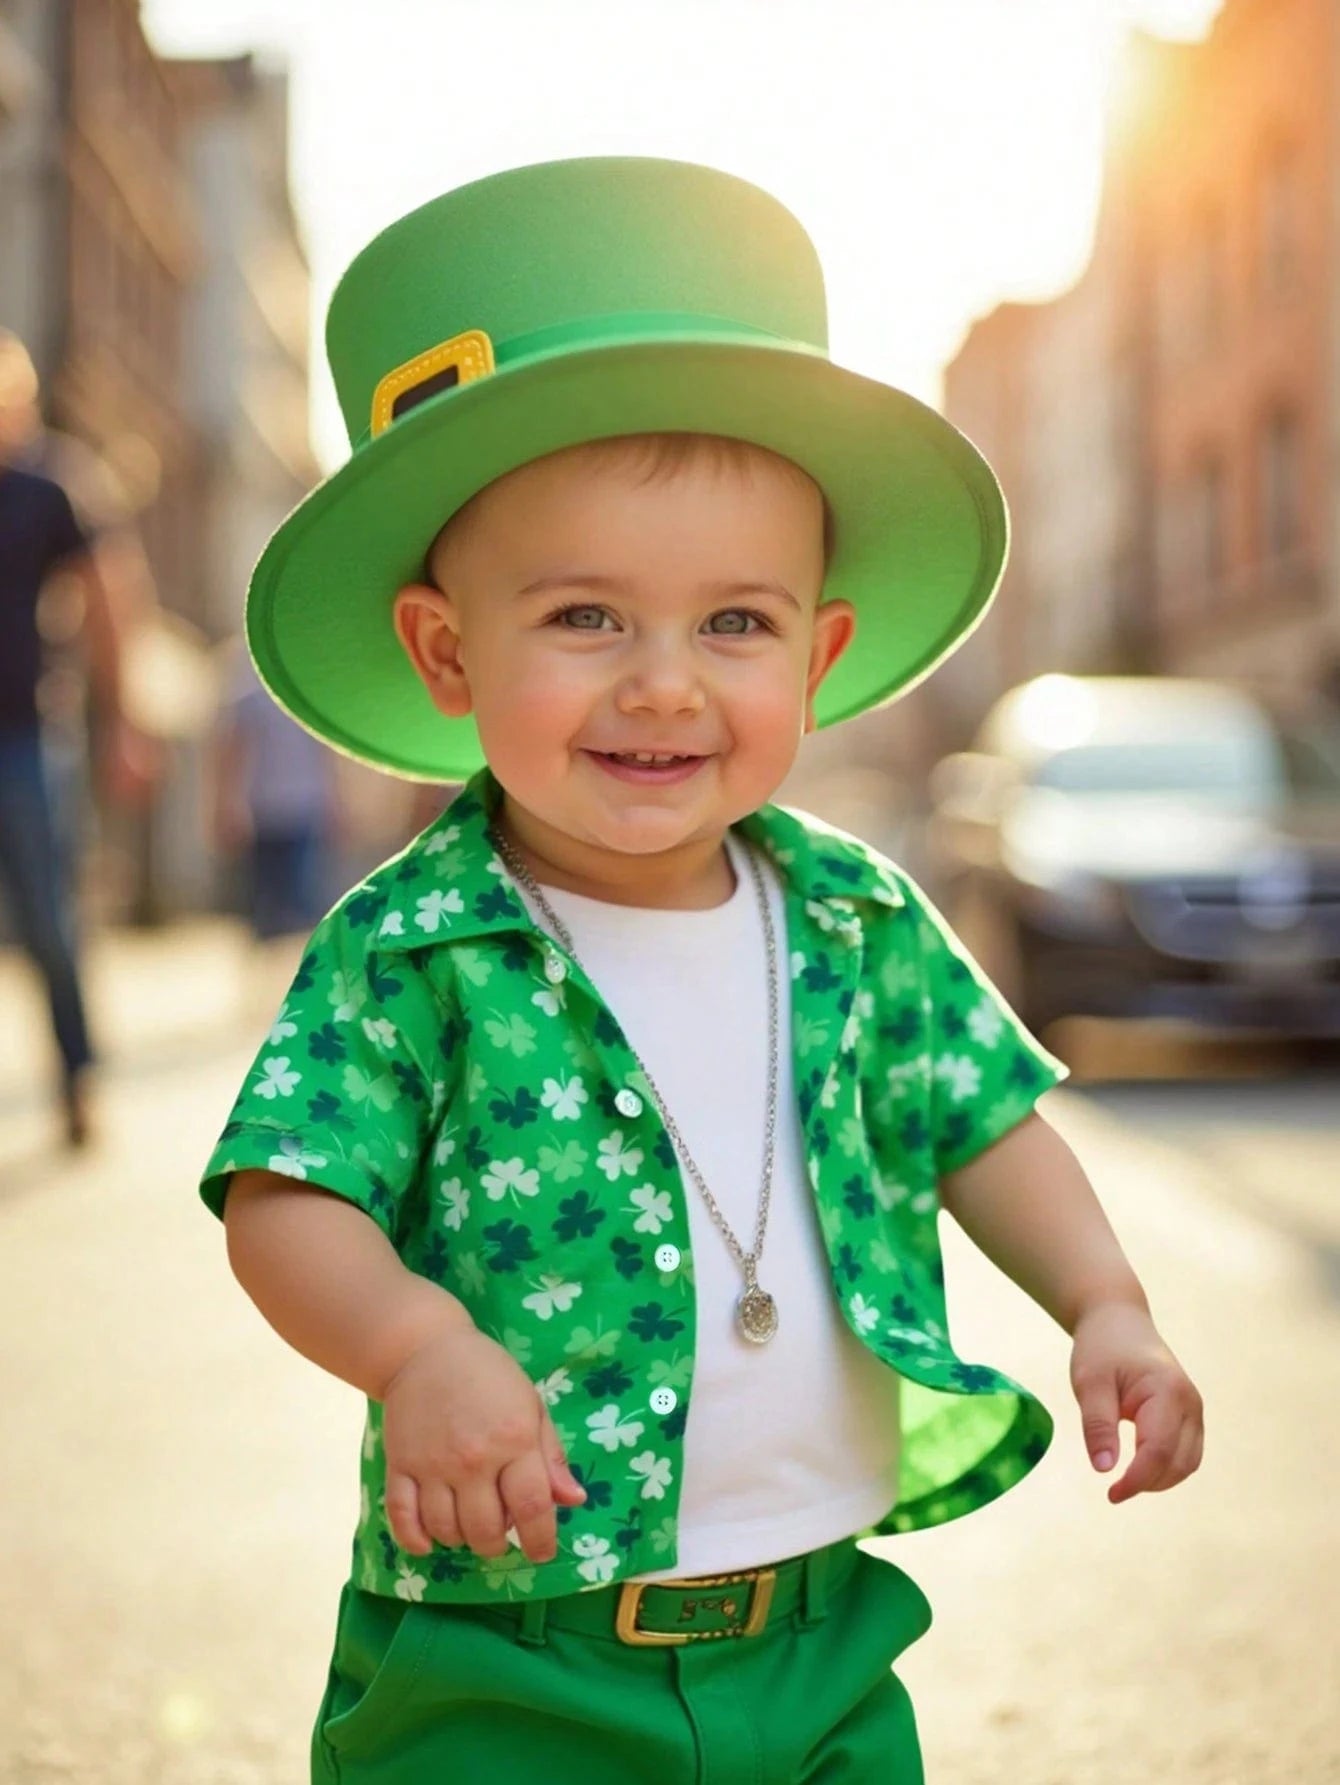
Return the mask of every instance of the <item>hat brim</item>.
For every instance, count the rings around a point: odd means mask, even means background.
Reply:
[[[484,760],[472,718],[447,719],[434,707],[394,633],[391,607],[399,587],[423,577],[425,552],[445,520],[488,482],[546,453],[596,438],[651,431],[693,431],[732,436],[770,448],[802,466],[826,492],[835,520],[835,547],[824,596],[849,600],[857,612],[857,640],[832,669],[816,699],[816,723],[828,725],[888,701],[927,675],[980,621],[997,586],[1007,550],[1007,511],[995,477],[977,450],[937,412],[901,391],[846,370],[804,346],[726,340],[704,335],[588,346],[527,358],[424,403],[397,421],[313,490],[276,531],[255,567],[247,598],[246,637],[258,671],[278,701],[299,723],[348,755],[415,780],[452,781],[468,778]]]

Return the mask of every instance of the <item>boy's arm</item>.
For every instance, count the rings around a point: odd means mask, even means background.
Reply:
[[[377,1222],[345,1198],[264,1170],[243,1170],[232,1177],[224,1209],[228,1254],[233,1272],[267,1321],[300,1354],[380,1402],[387,1386],[409,1356],[437,1333],[455,1327],[473,1328],[471,1317],[455,1296],[404,1266]]]
[[[523,1552],[534,1562],[552,1561],[557,1553],[555,1505],[580,1506],[587,1492],[570,1471],[546,1404],[514,1359],[479,1331],[461,1301],[404,1266],[377,1222],[344,1198],[263,1170],[244,1170],[232,1177],[223,1209],[229,1258],[237,1277],[269,1323],[300,1353],[385,1406],[385,1510],[394,1540],[414,1555],[428,1555],[435,1542],[496,1558],[506,1553],[510,1525]]]
[[[1073,1150],[1036,1111],[975,1158],[940,1179],[940,1200],[978,1248],[1072,1336],[1081,1317],[1099,1304],[1122,1303],[1150,1312],[1144,1290],[1121,1247]]]
[[[1124,1475],[1107,1489],[1113,1505],[1144,1491],[1164,1491],[1198,1469],[1203,1451],[1203,1402],[1198,1390],[1155,1328],[1142,1286],[1121,1250],[1081,1167],[1062,1139],[1036,1113],[974,1159],[942,1178],[942,1201],[975,1243],[1073,1337],[1069,1379],[1080,1409],[1084,1444],[1095,1469],[1110,1470],[1120,1455],[1120,1420],[1135,1425],[1136,1452]]]

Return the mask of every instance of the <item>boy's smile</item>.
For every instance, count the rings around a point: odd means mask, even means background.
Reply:
[[[486,757],[506,795],[503,819],[541,881],[628,903],[710,905],[728,895],[732,880],[720,841],[727,826],[766,803],[784,778],[812,718],[812,694],[853,633],[852,609],[844,602],[821,604],[824,562],[822,496],[804,472],[767,452],[709,440],[648,476],[646,442],[612,441],[570,449],[527,465],[489,487],[444,529],[429,556],[436,587],[412,584],[396,598],[396,628],[433,700],[446,714],[474,713]]]

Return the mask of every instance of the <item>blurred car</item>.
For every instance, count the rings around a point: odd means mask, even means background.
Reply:
[[[1265,1030],[1298,1038],[1340,1037],[1340,723],[1332,719],[1289,725],[1278,722],[1251,696],[1229,685],[1191,679],[1047,676],[1010,690],[983,720],[972,751],[945,758],[932,773],[926,856],[944,913],[1021,1016],[1036,1031],[1064,1014],[1176,1018],[1220,1028]]]

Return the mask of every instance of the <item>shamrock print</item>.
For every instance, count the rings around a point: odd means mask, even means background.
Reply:
[[[570,1241],[579,1237],[588,1238],[607,1217],[606,1211],[595,1204],[589,1192],[581,1191],[559,1203],[560,1215],[551,1225],[561,1241]]]
[[[397,1032],[394,1025],[384,1018],[371,1019],[364,1017],[361,1024],[364,1035],[382,1049],[388,1050],[396,1046]]]
[[[484,1021],[485,1032],[495,1047],[509,1051],[520,1059],[535,1051],[537,1031],[526,1019],[516,1013],[496,1012]]]
[[[285,1040],[296,1036],[299,1032],[297,1023],[291,1019],[289,1005],[287,1000],[282,1006],[269,1031],[268,1038],[270,1046],[278,1047]]]
[[[873,1213],[875,1205],[875,1195],[863,1176],[858,1174],[845,1181],[843,1188],[843,1203],[854,1215],[865,1216]]]
[[[462,914],[465,906],[459,890],[453,889],[445,893],[439,890],[431,892],[416,901],[415,924],[424,931],[432,934],[452,916]]]
[[[981,1066],[969,1056],[946,1054],[936,1061],[933,1074],[937,1082],[948,1084],[953,1102],[960,1102],[968,1098],[976,1098],[980,1089],[983,1075]]]
[[[656,1235],[673,1220],[673,1205],[670,1192],[648,1184],[631,1191],[628,1206],[639,1211],[633,1225],[634,1231]]]
[[[649,1343],[659,1339],[671,1339],[684,1328],[684,1322],[670,1315],[659,1302],[652,1302],[632,1309],[629,1320],[629,1329],[645,1342]]]
[[[573,1392],[575,1387],[569,1371],[565,1368],[560,1368],[551,1372],[537,1383],[537,1389],[547,1406],[552,1407],[556,1406],[563,1396]]]
[[[994,1050],[1005,1031],[1005,1019],[999,1007],[990,998],[983,996],[967,1015],[967,1028],[977,1045],[987,1050]]]
[[[555,1121],[575,1121],[580,1119],[582,1106],[589,1101],[588,1094],[580,1076],[575,1075],[570,1079],[544,1078],[541,1101],[544,1108],[550,1111]]]
[[[442,1205],[441,1218],[449,1229],[459,1232],[469,1216],[471,1193],[458,1177],[444,1181],[439,1187],[439,1197]]]
[[[397,1575],[394,1591],[395,1597],[413,1603],[418,1603],[422,1601],[427,1583],[426,1577],[406,1562],[399,1562],[397,1566]]]
[[[473,907],[476,916],[482,923],[521,915],[516,902],[506,888],[500,886],[476,895]]]
[[[895,1049],[902,1050],[911,1046],[921,1035],[923,1023],[921,1012],[915,1006],[905,1005],[895,1010],[879,1027],[880,1038],[892,1044]],[[890,1067],[891,1074],[896,1067]]]
[[[641,1482],[640,1493],[642,1499],[664,1500],[673,1478],[672,1465],[668,1458],[647,1450],[629,1460],[630,1477]]]
[[[297,1179],[307,1179],[310,1170],[318,1170],[329,1163],[326,1155],[307,1149],[298,1136],[284,1136],[279,1140],[279,1152],[271,1157],[267,1167],[270,1171]]]
[[[625,1552],[632,1551],[641,1540],[643,1515],[640,1505],[632,1505],[627,1509],[621,1522],[615,1532],[614,1540],[616,1545]]]
[[[555,1312],[566,1313],[582,1293],[581,1283],[565,1282],[559,1275],[543,1274],[539,1279],[533,1293],[522,1298],[522,1306],[531,1310],[541,1322],[550,1320]]]
[[[621,1446],[630,1448],[637,1443],[645,1428],[643,1421],[624,1418],[617,1403],[611,1402],[589,1415],[585,1422],[590,1439],[611,1454],[616,1453]]]
[[[656,1359],[647,1371],[647,1379],[652,1386],[668,1386],[680,1391],[688,1386],[693,1372],[693,1360],[691,1355],[680,1356],[677,1352],[672,1359]]]
[[[260,1079],[253,1086],[254,1094],[268,1100],[273,1100],[280,1097],[287,1098],[293,1095],[303,1075],[291,1067],[290,1056],[276,1056],[262,1062]]]
[[[432,835],[423,845],[423,854],[425,858],[431,859],[439,856],[450,849],[460,838],[462,833],[459,825],[452,824]],[[436,864],[440,873],[441,869],[440,862]]]
[[[583,1326],[574,1330],[565,1348],[565,1354],[584,1363],[615,1356],[623,1332],[617,1328],[605,1329],[599,1318],[594,1331]]]
[[[621,1362],[616,1361],[607,1364],[594,1371],[584,1379],[584,1387],[592,1399],[604,1401],[630,1391],[634,1379]]]
[[[530,1229],[509,1219],[505,1219],[483,1229],[483,1237],[488,1244],[487,1257],[489,1269],[496,1273],[508,1273],[517,1271],[522,1263],[532,1262],[536,1256]]]
[[[327,1091],[323,1089],[308,1101],[308,1121],[311,1125],[332,1130],[351,1131],[356,1124],[343,1112],[340,1100]]]
[[[589,1153],[576,1140],[566,1140],[560,1146],[556,1144],[545,1144],[540,1147],[537,1157],[539,1170],[559,1183],[565,1183],[581,1175],[590,1158]]]
[[[887,1088],[892,1097],[901,1100],[914,1095],[929,1079],[931,1072],[930,1056],[923,1053],[911,1060],[896,1062],[888,1067],[885,1074]]]
[[[369,1104],[374,1108],[383,1112],[390,1110],[395,1100],[395,1080],[387,1073],[370,1074],[356,1064],[350,1063],[345,1066],[341,1081],[345,1095],[355,1107]]]
[[[463,1296],[478,1299],[483,1298],[488,1286],[488,1281],[480,1254],[472,1251],[463,1253],[456,1259],[455,1276]],[[491,1268],[505,1269],[509,1267],[505,1264]],[[511,1223],[502,1223],[501,1227],[511,1227]],[[485,1230],[486,1237],[491,1230]],[[520,1234],[526,1235],[524,1228]]]
[[[643,1150],[633,1147],[625,1147],[623,1130],[616,1129],[597,1144],[597,1166],[613,1184],[622,1175],[635,1175],[640,1167],[644,1157]]]
[[[573,1554],[577,1559],[577,1572],[584,1580],[596,1584],[607,1584],[618,1571],[618,1559],[612,1552],[609,1540],[586,1532],[575,1540],[572,1547]]]
[[[509,1195],[515,1200],[533,1197],[539,1193],[539,1173],[535,1170],[526,1168],[524,1160],[518,1156],[504,1161],[492,1161],[482,1177],[481,1183],[490,1201],[498,1201]]]
[[[488,984],[494,970],[493,963],[480,950],[459,945],[452,951],[452,963],[458,978],[462,979],[473,988],[478,989]]]
[[[354,977],[341,970],[336,970],[332,975],[330,985],[330,1003],[334,1022],[343,1024],[352,1022],[367,1000],[367,988]]]
[[[617,1234],[610,1242],[611,1250],[614,1256],[616,1269],[623,1278],[630,1279],[642,1272],[646,1267],[642,1248],[636,1243]]]
[[[335,1024],[327,1020],[308,1036],[308,1052],[312,1059],[323,1064],[331,1064],[347,1059],[347,1048]]]
[[[876,1305],[868,1301],[863,1294],[857,1293],[850,1298],[848,1307],[852,1323],[859,1333],[873,1332],[880,1322],[880,1311]]]
[[[540,1105],[536,1098],[525,1086],[521,1086],[512,1097],[501,1093],[490,1100],[489,1111],[494,1120],[500,1123],[504,1122],[514,1129],[519,1129],[538,1119]]]
[[[503,1592],[507,1598],[534,1593],[536,1567],[519,1548],[509,1548],[500,1558],[479,1558],[479,1569],[485,1583],[491,1590]]]
[[[867,1144],[865,1126],[859,1116],[853,1114],[845,1117],[838,1129],[837,1142],[840,1149],[848,1158],[859,1157],[864,1151]]]

